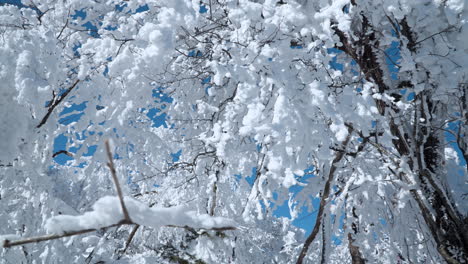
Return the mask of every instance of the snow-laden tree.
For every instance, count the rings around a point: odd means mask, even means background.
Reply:
[[[23,0],[21,4],[0,4],[0,121],[0,209],[1,234],[7,234],[1,259],[6,263],[30,262],[123,263],[425,263],[465,263],[468,255],[467,138],[468,8],[463,0],[419,0],[251,1],[245,0],[85,1]],[[307,209],[317,213],[317,222],[311,222],[312,232],[306,237],[290,223]],[[69,238],[11,246],[28,238],[52,233]],[[286,202],[292,219],[275,217],[274,211]],[[114,168],[126,198],[116,195],[112,178]],[[106,152],[104,140],[111,138],[114,147]],[[59,147],[59,138],[68,142],[64,148]],[[57,164],[57,158],[69,160],[64,164]],[[83,234],[79,231],[95,229],[99,231]],[[320,205],[313,209],[313,201],[319,199]],[[253,180],[244,179],[253,172]]]

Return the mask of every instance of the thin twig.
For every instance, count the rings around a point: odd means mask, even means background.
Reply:
[[[342,159],[344,157],[345,151],[340,152],[336,152],[333,161],[331,162],[331,166],[328,172],[328,178],[324,187],[323,192],[320,203],[319,210],[317,214],[317,219],[314,227],[311,233],[307,238],[305,242],[297,260],[296,264],[302,264],[305,257],[311,244],[315,239],[319,231],[320,227],[322,223],[325,207],[329,201],[330,197],[330,192],[335,172],[338,168],[338,164]],[[346,149],[351,138],[352,132],[353,132],[352,128],[348,125],[348,134],[345,140],[341,144],[342,148]]]
[[[109,167],[115,186],[120,202],[122,209],[124,217],[124,220],[131,222],[131,220],[128,212],[124,202],[123,195],[118,179],[116,175],[116,170],[113,161],[113,156],[111,151],[110,148],[109,140],[106,140],[105,143],[108,160],[107,166]]]
[[[185,225],[186,226],[169,225],[165,225],[165,227],[179,228],[183,228],[189,230],[204,230],[209,231],[207,230],[218,231],[225,231],[236,230],[239,228],[232,226],[219,227],[205,228],[195,228]]]
[[[49,117],[53,111],[65,98],[77,85],[80,81],[81,80],[76,80],[72,85],[72,86],[67,89],[60,97],[60,98],[52,103],[51,104],[46,114],[42,119],[38,125],[37,124],[36,128],[40,128],[42,126],[46,123]]]
[[[62,234],[55,234],[43,236],[28,238],[23,240],[19,240],[11,242],[10,240],[5,240],[3,246],[5,248],[10,248],[10,247],[39,242],[58,239],[61,238],[72,236],[98,231],[99,229],[83,229],[85,230],[80,230],[76,231],[66,232]],[[101,229],[105,229],[122,225],[122,223],[118,223],[116,224],[111,225],[101,228]]]
[[[125,254],[125,253],[129,246],[131,242],[134,237],[140,226],[140,224],[139,226],[138,224],[134,226],[125,244],[125,248],[121,251],[121,255]]]

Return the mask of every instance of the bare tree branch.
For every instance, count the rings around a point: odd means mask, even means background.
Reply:
[[[332,162],[328,175],[328,178],[324,188],[320,203],[319,210],[317,214],[316,222],[313,230],[306,240],[298,258],[296,264],[302,264],[305,257],[311,244],[315,239],[320,229],[322,223],[324,212],[325,207],[329,201],[330,192],[336,169],[338,164],[342,159],[345,155],[345,151],[336,152],[335,157]],[[345,140],[341,144],[343,149],[345,149],[351,139],[352,129],[348,126],[348,134]]]
[[[79,235],[96,231],[100,230],[98,229],[85,229],[81,230],[69,232],[66,232],[62,234],[55,234],[43,236],[28,238],[23,240],[19,240],[11,242],[10,240],[5,240],[3,246],[4,248],[8,248],[21,245],[33,243],[36,243],[44,241],[53,240],[72,236]],[[122,223],[118,223],[112,225],[101,228],[101,230],[122,225]]]
[[[39,128],[45,124],[50,116],[54,110],[65,98],[77,85],[80,81],[81,80],[76,80],[60,97],[59,99],[53,101],[50,105],[46,114],[42,119],[38,125],[37,124],[36,128]]]
[[[120,202],[122,210],[124,217],[124,221],[127,221],[128,223],[132,223],[127,209],[125,205],[123,195],[118,179],[116,175],[116,170],[113,161],[113,157],[112,153],[110,149],[110,145],[108,140],[106,140],[105,143],[108,160],[107,166],[109,167],[114,183]]]

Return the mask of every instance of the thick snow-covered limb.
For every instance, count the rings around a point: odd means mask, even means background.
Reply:
[[[193,211],[189,211],[189,207],[185,206],[179,206],[167,208],[157,207],[150,208],[144,204],[132,198],[125,197],[125,202],[133,223],[156,228],[163,226],[172,226],[189,227],[197,229],[235,229],[235,224],[232,220],[221,217],[213,217],[206,214],[200,215]],[[80,216],[61,215],[50,218],[47,222],[45,226],[48,232],[55,233],[64,233],[84,229],[97,229],[118,223],[123,219],[123,216],[118,197],[107,196],[98,200],[93,206],[93,211],[87,212]]]
[[[39,237],[25,238],[27,239],[11,241],[17,237],[11,236],[2,236],[0,241],[3,247],[11,247],[30,243],[34,243],[87,233],[102,229],[119,226],[127,224],[135,224],[158,228],[163,226],[223,231],[224,230],[233,230],[237,229],[236,224],[233,220],[222,217],[214,217],[207,214],[198,214],[194,211],[189,211],[189,206],[179,206],[167,208],[157,207],[151,208],[136,200],[125,196],[125,203],[131,216],[132,222],[125,221],[120,205],[118,197],[107,196],[98,200],[93,206],[93,211],[76,216],[66,215],[55,216],[47,220],[45,227],[47,231],[54,234]]]

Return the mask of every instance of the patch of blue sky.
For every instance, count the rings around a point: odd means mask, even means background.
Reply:
[[[260,152],[262,148],[262,144],[256,144],[256,148],[257,152]]]
[[[65,135],[61,134],[62,135],[58,135],[54,140],[53,152],[56,153],[60,151],[67,150],[67,145],[68,139]],[[61,165],[64,165],[68,163],[66,162],[73,160],[73,158],[63,153],[59,154],[54,158],[54,160],[55,162]]]
[[[71,16],[71,18],[75,20],[79,18],[83,20],[86,18],[87,14],[85,10],[86,9],[82,9],[80,10],[75,10],[75,14],[74,12]]]
[[[203,79],[202,78],[201,84],[207,84],[211,82],[211,76],[209,76],[207,77]]]
[[[458,156],[459,160],[459,165],[464,166],[466,166],[467,162],[464,158],[463,154],[456,141],[457,141],[456,137],[454,136],[458,133],[461,123],[460,119],[456,121],[450,122],[447,125],[447,131],[444,132],[445,134],[446,139],[449,144],[456,152]],[[458,114],[459,116],[459,113],[455,113]],[[465,136],[467,135],[462,135]]]
[[[273,213],[274,216],[279,217],[285,217],[291,219],[291,216],[288,202],[287,200],[283,202],[283,204],[277,206],[274,212]],[[273,194],[273,200],[277,201],[276,200],[278,199],[278,195],[275,191]],[[273,203],[272,206],[274,205]]]
[[[60,118],[61,117],[58,121],[61,125],[69,125],[73,123],[78,122],[84,114],[83,110],[84,111],[86,107],[87,101],[84,102],[80,104],[77,104],[73,103],[72,105],[64,108],[59,114]],[[72,113],[76,111],[77,113]]]
[[[79,140],[83,140],[87,138],[86,134],[85,136],[86,130],[85,130],[81,133],[76,132],[75,135],[76,139]]]
[[[415,94],[416,96],[415,92],[412,92],[408,93],[408,94],[406,98],[407,101],[413,101],[415,98]]]
[[[331,239],[334,245],[340,245],[342,242],[343,235],[342,237],[342,235],[338,236],[336,235],[332,235],[332,238]]]
[[[338,62],[337,54],[338,55],[344,52],[336,48],[328,48],[327,51],[329,54],[333,54],[334,55],[332,59],[329,63],[329,65],[332,69],[337,70],[343,71],[344,70],[344,66],[343,64]]]
[[[5,4],[13,5],[18,7],[19,8],[26,8],[34,10],[38,15],[44,14],[38,8],[32,5],[24,5],[21,0],[0,0],[0,6],[4,5]]]
[[[406,95],[406,100],[409,102],[414,100],[415,98],[415,94],[416,96],[415,92],[409,92],[409,90],[407,89],[400,89],[399,93],[404,96]]]
[[[81,113],[71,114],[62,118],[61,118],[57,121],[62,125],[69,125],[73,123],[78,122],[84,114],[83,112]]]
[[[168,94],[164,93],[164,89],[163,87],[159,87],[157,88],[152,90],[152,97],[156,99],[154,101],[158,103],[166,102],[167,103],[171,103],[173,102],[173,98],[171,98]]]
[[[79,147],[74,146],[69,148],[68,151],[74,153],[75,153],[82,148],[82,145],[77,146]]]
[[[342,9],[343,13],[348,14],[349,12],[349,5],[351,4],[348,4],[344,5]]]
[[[118,26],[108,25],[109,26],[104,27],[104,29],[110,31],[114,31],[118,29]]]
[[[332,69],[343,71],[344,69],[344,68],[343,64],[339,63],[338,64],[337,56],[334,56],[330,62],[329,64]]]
[[[75,58],[76,57],[79,57],[80,56],[79,49],[81,48],[82,44],[78,42],[76,43],[75,43],[72,49],[74,53]]]
[[[85,168],[88,163],[86,162],[82,162],[80,163],[76,166],[74,167],[79,168]],[[75,170],[75,174],[79,172]]]
[[[141,5],[136,8],[135,11],[129,10],[125,12],[128,14],[132,14],[141,13],[149,10],[149,6],[146,4],[142,5]],[[127,3],[121,3],[116,5],[115,6],[115,10],[119,12],[123,12],[128,6]]]
[[[84,27],[88,30],[88,35],[89,35],[94,38],[100,38],[100,35],[98,33],[98,27],[94,24],[91,22],[89,21],[81,25]]]
[[[205,87],[205,94],[208,95],[211,93],[209,92],[212,87],[213,86],[208,85],[210,86]]]
[[[293,49],[303,49],[303,45],[299,44],[295,44],[297,45],[290,45],[290,48]]]
[[[135,146],[134,144],[130,143],[129,142],[126,146],[127,150],[127,154],[130,154],[134,152]]]
[[[115,10],[121,12],[128,6],[127,3],[120,3],[116,5],[115,6]]]
[[[139,6],[135,11],[135,13],[141,13],[149,10],[149,6],[146,4]]]
[[[387,221],[383,218],[379,218],[379,221],[382,226],[385,227],[387,226]]]
[[[335,245],[340,245],[342,242],[343,237],[344,233],[344,225],[345,213],[343,208],[341,211],[341,212],[340,216],[338,220],[339,221],[338,226],[338,230],[332,236],[332,241],[333,241]],[[333,213],[330,220],[331,222],[331,226],[333,226],[336,220],[336,215],[334,214]]]
[[[76,104],[74,103],[70,106],[64,108],[59,114],[59,116],[62,116],[71,113],[75,111],[81,112],[85,110],[87,106],[85,105],[89,102],[87,101],[85,101],[80,104]]]
[[[179,161],[182,154],[182,149],[178,150],[176,153],[172,153],[170,154],[172,158],[172,162],[176,162]]]
[[[306,236],[311,232],[315,224],[317,216],[317,210],[320,204],[320,198],[315,198],[311,196],[312,206],[305,206],[305,205],[300,208],[300,212],[296,219],[293,220],[292,224],[306,231]],[[286,217],[291,219],[290,209],[289,206],[288,201],[284,201],[283,204],[277,206],[273,214],[276,217]],[[309,179],[315,177],[314,173],[313,175],[314,167],[310,166],[304,170],[304,175],[302,176],[295,175],[296,181],[303,183],[307,183]],[[297,185],[293,185],[288,190],[288,191],[292,200],[298,193],[302,191],[304,187]],[[252,186],[256,176],[256,168],[252,168],[252,176],[246,178],[246,180]],[[278,194],[273,192],[273,199],[277,201]],[[271,206],[276,205],[273,202]]]
[[[238,182],[239,183],[242,178],[242,174],[234,174],[234,175],[236,182]]]
[[[87,152],[82,155],[88,157],[89,157],[94,155],[97,150],[97,145],[92,145],[88,147]]]
[[[22,7],[26,7],[27,6],[23,5],[21,0],[0,0],[0,5],[7,4],[14,5],[19,7],[22,8]]]
[[[139,192],[140,188],[140,187],[137,183],[133,181],[133,176],[132,176],[135,172],[130,170],[130,171],[127,172],[128,176],[127,177],[127,181],[126,183],[130,188],[133,192]]]
[[[73,143],[72,139],[68,137],[63,134],[59,134],[54,140],[53,149],[54,153],[61,151],[67,151],[70,153],[77,153],[83,146],[82,144],[75,146],[67,148],[67,143]],[[74,158],[69,156],[64,153],[61,153],[54,157],[54,161],[58,164],[63,165],[67,165],[67,162],[73,160]],[[85,157],[90,157],[94,155],[97,150],[98,145],[92,145],[88,146],[86,152],[82,154]],[[82,131],[84,132],[80,135],[80,133],[76,133],[77,140],[83,140],[87,138],[86,134],[85,136],[86,131]],[[83,164],[81,162],[77,167],[83,168]]]
[[[166,122],[167,114],[165,113],[161,113],[161,110],[160,110],[156,108],[151,108],[146,115],[151,121],[152,119],[152,127],[159,127],[164,126],[162,127],[167,128],[168,126]]]
[[[386,59],[386,63],[389,71],[391,79],[396,80],[398,80],[398,75],[400,66],[399,64],[401,59],[401,55],[400,44],[398,41],[392,41],[389,48],[385,51],[387,55],[385,59]],[[406,100],[409,102],[414,100],[416,95],[415,92],[410,91],[407,89],[401,89],[399,93],[405,96],[406,96]],[[398,36],[397,32],[394,31],[396,30],[392,30],[392,36],[396,37]],[[397,30],[401,30],[398,27]],[[399,27],[398,23],[396,26]]]
[[[189,57],[202,57],[203,55],[203,53],[201,51],[197,50],[190,50],[188,54],[186,55]]]
[[[295,179],[300,183],[304,183],[306,184],[310,182],[308,180],[314,177],[317,177],[313,174],[314,168],[312,165],[310,166],[304,170],[304,175],[301,176],[294,174]],[[299,185],[294,185],[289,188],[289,192],[295,195],[302,191],[304,187]]]
[[[399,43],[398,41],[392,41],[389,48],[384,52],[388,55],[385,58],[388,69],[389,70],[391,79],[396,80],[398,79],[399,65],[398,65],[401,58]]]
[[[201,83],[202,85],[209,84],[210,84],[211,80],[211,76],[207,76],[206,78],[202,79]],[[212,87],[213,86],[209,85],[205,87],[205,94],[208,95],[209,95],[209,91]]]
[[[297,218],[292,221],[293,225],[302,229],[305,230],[305,235],[306,237],[310,234],[314,227],[316,222],[318,210],[320,203],[320,199],[316,198],[315,197],[312,201],[312,208],[307,206],[303,206],[300,208],[300,212]],[[278,211],[274,212],[278,214],[276,215],[281,215],[281,211],[276,210]],[[289,212],[289,206],[288,208],[288,214]]]
[[[207,6],[201,3],[200,4],[199,9],[199,13],[204,14],[202,13],[207,13],[208,11],[208,10]]]
[[[354,76],[358,76],[360,74],[359,72],[359,68],[356,61],[353,58],[350,63],[351,65],[351,72]],[[360,91],[361,93],[362,89],[361,87],[357,87],[356,89],[359,93]],[[362,83],[365,81],[361,81]]]
[[[251,187],[254,185],[257,175],[257,167],[253,167],[251,171],[251,175],[244,178]]]
[[[149,108],[146,114],[146,115],[152,122],[152,127],[161,127],[168,128],[168,125],[166,121],[167,121],[168,117],[166,113],[165,113],[161,111],[168,107],[164,104],[162,104],[157,107]],[[162,87],[158,87],[152,90],[152,97],[154,98],[154,102],[157,103],[169,103],[169,104],[173,102],[173,98],[168,95],[169,94],[164,93],[164,88]],[[143,112],[147,109],[143,108],[141,110]]]

